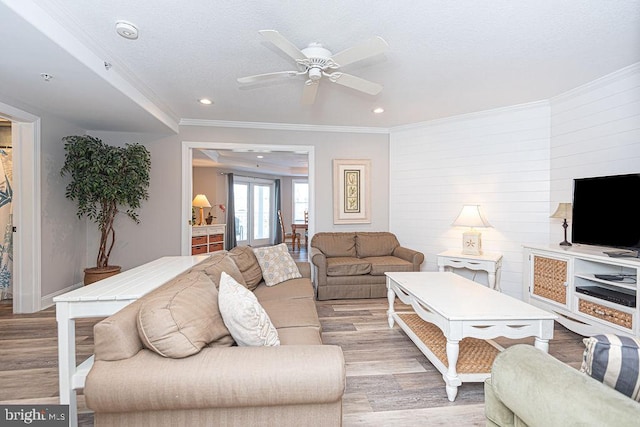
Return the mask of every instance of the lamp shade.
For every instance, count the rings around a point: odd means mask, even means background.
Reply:
[[[199,194],[193,199],[192,206],[200,208],[211,207],[211,205],[206,196],[206,195],[203,194]]]
[[[556,210],[550,217],[551,218],[566,219],[571,219],[572,217],[572,204],[570,203],[559,203],[559,204]]]
[[[482,213],[479,205],[464,205],[460,213],[452,225],[455,226],[478,227],[491,227],[491,226]]]

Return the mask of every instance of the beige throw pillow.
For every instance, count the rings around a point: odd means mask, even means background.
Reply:
[[[262,280],[262,271],[254,253],[251,247],[247,246],[236,246],[229,251],[229,255],[236,265],[244,279],[244,284],[248,289],[252,291],[256,289]]]
[[[220,280],[219,295],[218,295],[220,311],[224,322],[238,346],[279,346],[280,342],[277,332],[264,308],[260,305],[254,294],[223,271]]]
[[[295,262],[289,253],[286,243],[273,246],[260,248],[252,248],[257,259],[261,269],[263,278],[267,286],[273,286],[290,279],[301,278],[302,276]]]
[[[141,306],[137,318],[138,333],[145,346],[164,357],[173,358],[183,358],[197,353],[206,345],[212,343],[222,346],[229,346],[233,345],[233,340],[222,319],[218,306],[218,291],[210,279],[204,272],[196,271],[177,277],[174,281],[165,291],[154,294],[145,300]]]

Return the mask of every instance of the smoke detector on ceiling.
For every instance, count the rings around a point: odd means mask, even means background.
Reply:
[[[134,40],[138,38],[138,31],[137,27],[133,24],[129,22],[125,21],[117,21],[115,27],[118,34],[123,37],[127,39]]]

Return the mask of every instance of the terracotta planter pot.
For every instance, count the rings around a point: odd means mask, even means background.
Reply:
[[[95,282],[114,275],[118,274],[121,270],[121,266],[108,266],[104,268],[93,267],[91,268],[86,268],[84,271],[84,285],[88,285]]]

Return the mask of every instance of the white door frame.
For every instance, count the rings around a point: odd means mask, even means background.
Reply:
[[[41,220],[40,215],[41,197],[41,186],[40,182],[41,170],[40,150],[41,142],[41,123],[40,118],[24,111],[0,102],[0,115],[12,121],[13,169],[13,191],[14,195],[13,204],[13,221],[17,231],[13,237],[13,313],[30,313],[39,311],[41,307]]]
[[[308,158],[309,205],[309,211],[314,212],[314,189],[315,175],[314,146],[296,145],[252,144],[208,142],[194,142],[182,141],[182,196],[181,201],[182,205],[181,224],[181,255],[191,255],[191,231],[189,223],[191,219],[192,187],[193,176],[192,169],[193,149],[228,150],[238,149],[247,150],[265,150],[298,152],[307,152]],[[308,230],[309,236],[313,236],[314,226],[314,215],[309,219]]]

